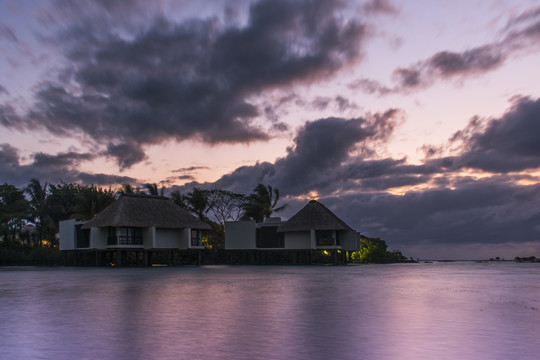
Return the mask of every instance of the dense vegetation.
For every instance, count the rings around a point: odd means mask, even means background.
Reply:
[[[387,250],[388,246],[385,241],[379,238],[371,238],[363,236],[361,238],[361,247],[359,251],[352,252],[350,256],[350,261],[353,263],[391,263],[408,262],[407,258],[399,251],[396,250],[392,251]]]
[[[43,184],[37,179],[32,179],[23,190],[6,183],[0,186],[0,265],[24,265],[28,264],[45,265],[57,265],[63,263],[63,259],[58,250],[58,221],[69,219],[88,220],[108,206],[122,193],[134,193],[164,196],[164,188],[158,189],[157,184],[146,184],[141,188],[134,187],[129,184],[124,184],[115,191],[110,188],[80,185],[75,183]],[[285,206],[277,206],[279,190],[260,184],[250,196],[219,189],[210,190],[194,189],[185,195],[177,191],[172,191],[169,197],[177,204],[212,226],[212,230],[202,240],[209,251],[217,251],[224,248],[224,222],[242,219],[261,220],[283,209]]]
[[[140,189],[124,183],[116,192],[110,188],[82,185],[73,183],[43,184],[37,179],[32,179],[26,187],[21,189],[7,183],[0,186],[0,265],[63,265],[65,260],[58,250],[58,222],[69,219],[88,220],[108,206],[122,193],[137,193],[164,196],[164,188],[158,189],[157,184],[146,184]],[[206,256],[214,262],[221,262],[224,255],[219,253],[224,247],[224,222],[242,219],[249,219],[260,222],[285,208],[284,204],[278,207],[279,190],[260,183],[249,196],[219,189],[205,190],[196,188],[185,195],[175,190],[168,196],[177,204],[202,220],[212,225],[212,230],[202,239],[206,249]],[[350,254],[349,261],[356,263],[375,263],[400,262],[407,259],[399,252],[388,252],[386,243],[382,240],[362,237],[362,250]],[[327,254],[323,252],[317,255],[317,259],[324,262]]]

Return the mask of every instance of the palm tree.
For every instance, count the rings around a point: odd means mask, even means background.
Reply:
[[[187,210],[188,210],[187,201],[188,203],[188,198],[187,196],[182,194],[179,190],[175,190],[170,193],[170,197],[173,201],[174,203],[183,208]]]
[[[37,229],[37,233],[39,237],[39,245],[41,248],[43,238],[45,231],[49,224],[48,204],[47,200],[48,194],[47,190],[48,184],[46,183],[42,186],[39,180],[35,178],[33,178],[24,190],[28,194],[31,211],[31,217],[32,217]]]
[[[130,185],[131,184],[125,183],[121,185],[117,192],[119,194],[134,194],[136,191],[137,190]]]
[[[158,191],[158,188],[156,183],[151,184],[149,183],[144,185],[144,188],[148,191],[149,195],[156,196],[163,196],[164,194],[164,187],[160,188],[162,189]]]
[[[91,220],[96,214],[100,212],[115,201],[114,193],[111,189],[105,190],[92,185],[92,186],[83,187],[79,195],[77,203],[75,207],[75,212],[72,216],[72,218],[83,220]]]
[[[287,204],[277,207],[276,206],[280,196],[278,189],[273,189],[272,186],[260,184],[254,189],[254,193],[248,196],[247,201],[244,206],[244,218],[253,220],[257,222],[263,222],[265,218],[269,217],[274,213],[284,210],[287,206]]]
[[[198,216],[199,220],[207,221],[207,218],[205,214],[209,208],[209,202],[208,195],[207,191],[195,188],[186,196],[188,210]]]

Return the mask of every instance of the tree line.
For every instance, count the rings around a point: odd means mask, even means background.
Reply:
[[[45,257],[58,257],[57,238],[59,222],[66,219],[89,220],[112,203],[122,194],[143,194],[157,196],[165,196],[165,188],[158,189],[157,184],[145,184],[139,188],[126,183],[116,189],[62,182],[58,184],[42,183],[37,179],[32,179],[27,186],[21,189],[6,183],[0,186],[0,263],[10,263],[10,257],[37,254],[39,262],[50,263],[55,261]],[[224,241],[225,221],[250,220],[261,222],[272,215],[285,209],[286,205],[279,205],[280,195],[279,190],[269,185],[259,184],[250,195],[242,194],[220,189],[205,189],[195,188],[186,194],[176,190],[166,194],[172,201],[195,216],[211,225],[212,229],[202,240],[208,250],[224,250]],[[381,239],[361,236],[361,249],[350,254],[350,261],[354,263],[373,263],[402,262],[407,259],[398,251],[388,251],[386,242]],[[47,252],[47,249],[56,249],[56,252]]]
[[[66,219],[89,220],[113,202],[122,194],[143,194],[159,196],[165,196],[165,188],[158,189],[157,184],[146,184],[139,188],[125,183],[120,188],[116,189],[62,182],[58,184],[42,183],[37,179],[32,179],[27,186],[22,189],[6,183],[0,186],[0,236],[4,245],[18,241],[27,245],[39,247],[56,245],[59,222]],[[274,213],[284,209],[286,205],[278,206],[279,190],[267,185],[259,184],[250,196],[219,189],[208,190],[196,188],[184,194],[177,190],[171,192],[168,197],[178,205],[212,226],[216,233],[211,236],[209,246],[223,248],[223,235],[225,222],[243,219],[249,219],[260,222]]]

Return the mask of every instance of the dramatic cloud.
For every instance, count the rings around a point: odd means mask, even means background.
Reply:
[[[220,179],[216,186],[242,192],[248,191],[259,183],[268,183],[282,190],[284,194],[293,195],[304,194],[312,190],[332,192],[349,180],[343,178],[353,165],[349,164],[351,152],[355,151],[361,154],[368,155],[373,153],[371,146],[387,139],[391,134],[396,122],[399,112],[395,110],[389,110],[382,114],[377,114],[364,118],[347,119],[339,118],[326,118],[307,123],[299,130],[294,142],[294,146],[287,149],[287,155],[273,163],[260,163],[250,167],[242,167]]]
[[[31,178],[37,178],[44,182],[58,182],[62,181],[71,182],[81,182],[85,184],[106,185],[122,183],[126,182],[131,183],[136,182],[136,179],[130,177],[104,174],[93,174],[82,172],[77,169],[81,162],[94,159],[96,155],[70,152],[53,155],[41,153],[37,153],[33,155],[32,163],[21,165],[21,160],[17,149],[8,144],[0,144],[0,172],[3,176],[3,181],[20,187],[25,186]]]
[[[532,174],[507,174],[511,171],[540,168],[540,144],[537,140],[540,129],[540,100],[521,98],[499,119],[484,120],[477,118],[467,127],[452,137],[451,144],[459,155],[427,159],[423,164],[415,165],[407,164],[406,159],[370,159],[371,149],[379,138],[387,139],[396,121],[396,112],[392,110],[372,117],[352,119],[329,118],[313,121],[300,128],[295,139],[286,156],[273,163],[266,162],[239,168],[212,184],[189,184],[190,188],[197,186],[222,188],[247,194],[259,183],[270,184],[279,190],[291,207],[281,215],[287,218],[304,205],[306,196],[317,196],[349,224],[366,235],[382,237],[395,247],[402,249],[418,249],[418,244],[431,249],[441,249],[451,244],[458,246],[475,246],[478,251],[488,251],[484,244],[533,243],[540,238],[540,211],[537,205],[540,200],[538,177]],[[463,168],[484,170],[483,177],[478,178],[462,173]]]
[[[519,186],[490,179],[461,183],[454,189],[436,189],[419,192],[410,192],[402,196],[381,193],[371,194],[358,194],[336,198],[321,199],[332,208],[339,212],[347,223],[354,224],[357,229],[366,235],[379,236],[386,239],[396,246],[401,248],[417,243],[422,243],[426,246],[439,246],[443,248],[449,245],[516,242],[536,242],[540,237],[540,212],[536,205],[540,200],[540,186]]]
[[[337,14],[340,8],[340,1],[308,1],[262,0],[251,5],[246,25],[223,27],[217,19],[174,22],[164,17],[158,17],[142,31],[125,33],[130,29],[102,34],[95,27],[105,20],[107,29],[111,26],[106,20],[89,17],[63,31],[62,44],[69,62],[61,72],[61,82],[43,82],[36,94],[37,104],[25,119],[27,126],[40,126],[55,134],[66,136],[76,131],[85,133],[98,143],[107,145],[110,155],[116,157],[121,168],[127,168],[144,158],[143,146],[171,139],[180,140],[194,138],[210,143],[245,142],[269,139],[268,131],[253,122],[264,111],[247,99],[268,90],[317,81],[357,60],[365,31],[363,25],[353,20],[347,21]],[[84,7],[62,4],[70,12],[85,11]],[[90,15],[96,6],[110,6],[94,2]]]
[[[534,100],[527,98],[521,98],[516,100],[513,106],[499,119],[484,120],[474,117],[466,128],[455,133],[450,140],[450,146],[456,146],[461,151],[461,155],[431,160],[431,164],[437,163],[450,169],[471,168],[478,169],[489,172],[502,173],[540,168],[540,142],[538,138],[540,131],[540,99]]]
[[[121,170],[128,168],[146,158],[144,151],[141,149],[140,145],[132,141],[130,141],[127,143],[116,145],[108,144],[107,151],[106,155],[116,158]]]

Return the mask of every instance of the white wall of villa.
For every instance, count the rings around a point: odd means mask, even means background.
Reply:
[[[64,221],[60,221],[59,226],[59,250],[72,250],[76,249],[76,230],[75,225],[84,224],[84,222],[73,220],[66,220]]]
[[[233,250],[256,249],[256,232],[257,224],[252,221],[236,221],[232,222],[225,222],[225,250]]]
[[[360,233],[359,233],[355,231],[344,231],[341,235],[340,241],[342,249],[348,251],[352,251],[359,250],[360,248]]]
[[[107,242],[108,234],[108,230],[105,228],[92,228],[90,231],[90,248],[95,249],[104,249],[108,247]]]
[[[81,242],[77,246],[77,233],[76,226],[81,226],[85,222],[72,220],[66,220],[59,223],[59,250],[96,249],[161,249],[200,249],[204,246],[192,246],[191,240],[192,228],[178,229],[170,229],[150,227],[140,228],[142,237],[142,244],[108,244],[109,232],[109,227],[93,227],[89,230],[86,230],[89,234],[88,246],[80,246]],[[118,236],[121,232],[121,227],[116,227],[115,232]]]
[[[278,226],[281,224],[276,222],[259,224],[252,221],[237,221],[233,222],[226,222],[225,227],[225,250],[269,250],[278,249],[293,250],[340,249],[350,251],[360,250],[360,246],[359,233],[353,230],[349,231],[341,230],[331,232],[334,239],[334,245],[322,246],[317,246],[317,231],[313,229],[302,231],[291,231],[283,233],[283,247],[277,248],[257,247],[257,230],[263,227]],[[339,241],[335,240],[339,237]]]
[[[299,231],[295,232],[289,232],[284,234],[284,244],[286,249],[313,249],[312,238],[311,231]]]

